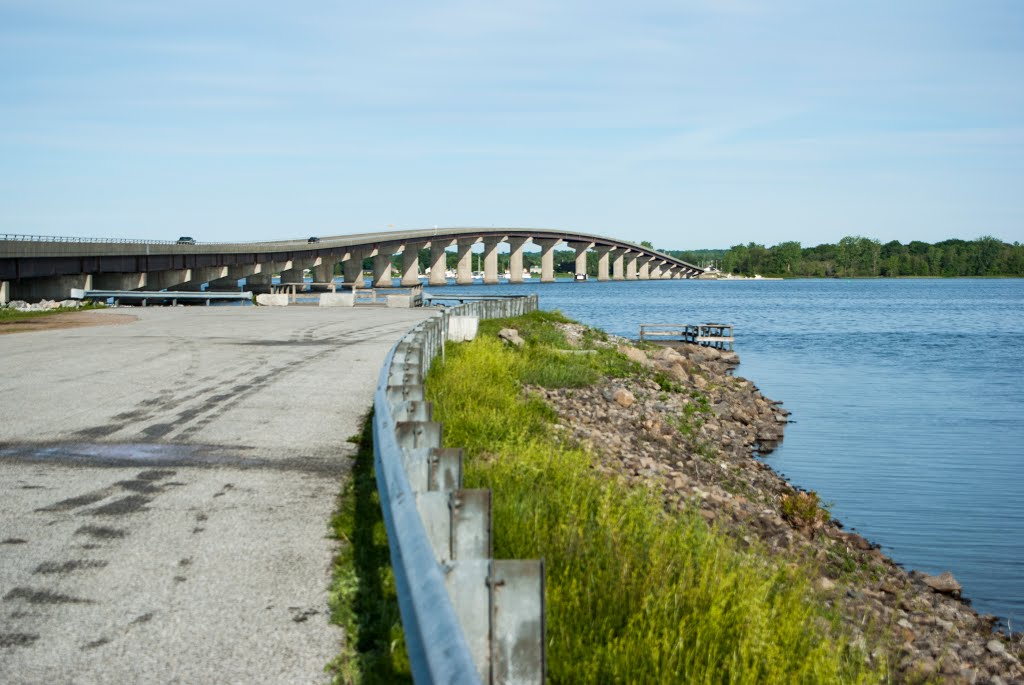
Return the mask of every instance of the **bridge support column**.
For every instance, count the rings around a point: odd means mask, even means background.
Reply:
[[[298,290],[301,291],[305,289],[305,269],[303,265],[293,263],[292,267],[280,271],[279,284],[299,284]]]
[[[575,261],[574,274],[587,274],[587,250],[592,247],[595,243],[583,242],[572,242],[568,244],[570,248],[575,250],[576,254]]]
[[[447,279],[446,275],[447,267],[447,259],[446,244],[436,241],[431,241],[431,249],[430,270],[429,279],[429,284],[433,286],[442,286],[447,284]]]
[[[93,288],[100,290],[123,290],[121,291],[144,289],[147,284],[147,275],[143,272],[117,272],[115,273],[101,273],[93,275]]]
[[[649,275],[650,279],[654,280],[661,279],[662,275],[662,262],[658,261],[654,261],[650,267],[649,271]]]
[[[224,266],[218,267],[201,267],[191,269],[190,280],[179,284],[174,288],[183,291],[200,291],[203,285],[215,280],[228,276],[228,267]]]
[[[153,271],[147,273],[146,278],[146,285],[143,289],[147,291],[173,290],[183,283],[189,282],[192,278],[192,269],[175,269],[171,270]]]
[[[365,287],[365,279],[363,273],[363,266],[364,254],[360,251],[351,251],[348,259],[342,262],[344,275],[343,284],[351,288],[360,288]]]
[[[227,276],[211,280],[208,284],[207,291],[239,291],[239,286],[238,281],[242,279],[248,279],[251,275],[257,271],[258,266],[255,264],[241,264],[227,267]]]
[[[0,305],[5,305],[10,302],[10,281],[0,281]]]
[[[526,238],[511,238],[508,240],[510,248],[509,282],[512,284],[519,284],[523,283],[523,274],[524,270],[523,263],[524,244],[530,239]]]
[[[93,289],[93,277],[90,273],[38,278],[27,278],[9,282],[8,299],[31,301],[38,301],[46,299],[59,301],[69,299],[71,288]]]
[[[472,270],[472,246],[477,242],[476,238],[458,239],[458,258],[456,283],[459,285],[469,285],[473,283]]]
[[[541,256],[541,283],[547,283],[554,282],[554,248],[562,241],[558,239],[540,239],[534,238],[533,242],[541,247],[542,251]]]
[[[265,271],[258,271],[250,275],[246,276],[245,288],[255,294],[269,293],[272,285],[272,270],[268,269]]]
[[[608,246],[598,246],[595,249],[598,254],[597,269],[597,281],[606,281],[610,280],[609,275],[609,253],[614,249]]]
[[[625,280],[638,280],[638,267],[639,255],[631,252],[625,256],[626,264],[626,271]]]
[[[625,279],[624,265],[626,253],[626,251],[617,248],[614,252],[614,256],[612,262],[612,280],[620,281]]]
[[[313,266],[313,280],[317,285],[311,287],[311,290],[320,291],[329,291],[329,284],[333,282],[335,266],[340,260],[337,254],[321,256],[318,263]]]
[[[405,287],[411,287],[420,285],[419,270],[419,251],[424,244],[417,244],[405,243],[402,255],[402,272],[401,285]]]
[[[502,238],[492,237],[484,238],[484,284],[494,285],[498,284],[498,253],[497,249],[502,241]]]
[[[637,260],[639,265],[638,274],[638,280],[650,280],[650,265],[651,257],[642,257]]]
[[[379,249],[377,254],[373,258],[373,286],[376,288],[388,288],[393,287],[392,267],[391,254],[387,249]]]

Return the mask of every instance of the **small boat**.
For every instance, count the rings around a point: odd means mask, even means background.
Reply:
[[[574,279],[576,281],[586,281],[588,277],[586,273],[579,273],[579,272],[575,274]]]

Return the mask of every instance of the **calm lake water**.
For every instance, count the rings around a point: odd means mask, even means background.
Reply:
[[[782,446],[764,459],[796,485],[817,491],[847,528],[857,530],[906,567],[933,573],[952,570],[979,611],[1002,617],[1016,633],[1024,624],[1024,280],[859,280],[598,282],[428,288],[429,293],[497,294],[539,292],[541,306],[622,336],[637,337],[639,323],[733,323],[741,365],[736,373],[753,380],[768,397],[783,401],[793,415]]]

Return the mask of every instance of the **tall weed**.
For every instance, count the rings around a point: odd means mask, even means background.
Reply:
[[[743,550],[725,533],[710,527],[693,511],[667,515],[657,493],[635,489],[595,473],[590,453],[559,439],[551,427],[553,410],[521,389],[538,357],[556,336],[537,331],[551,321],[516,323],[511,327],[534,333],[523,350],[511,349],[485,333],[474,342],[449,346],[446,365],[434,364],[427,382],[428,398],[434,402],[434,418],[444,423],[446,445],[466,448],[466,487],[491,487],[494,492],[494,548],[497,558],[545,558],[549,678],[553,683],[846,683],[879,682],[883,676],[866,665],[864,655],[849,646],[836,621],[812,590],[813,570],[771,558],[762,550]],[[561,364],[583,364],[597,374],[598,355],[558,356]]]

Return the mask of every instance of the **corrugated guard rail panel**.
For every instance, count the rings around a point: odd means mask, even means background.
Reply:
[[[461,488],[461,450],[441,448],[442,425],[432,421],[430,404],[424,400],[423,380],[430,366],[443,351],[449,314],[483,319],[516,316],[538,309],[537,295],[471,302],[448,309],[416,326],[388,352],[375,395],[373,424],[376,474],[410,663],[416,684],[479,683],[510,685],[543,683],[545,674],[544,596],[543,563],[537,560],[494,560],[491,553],[491,491]]]

